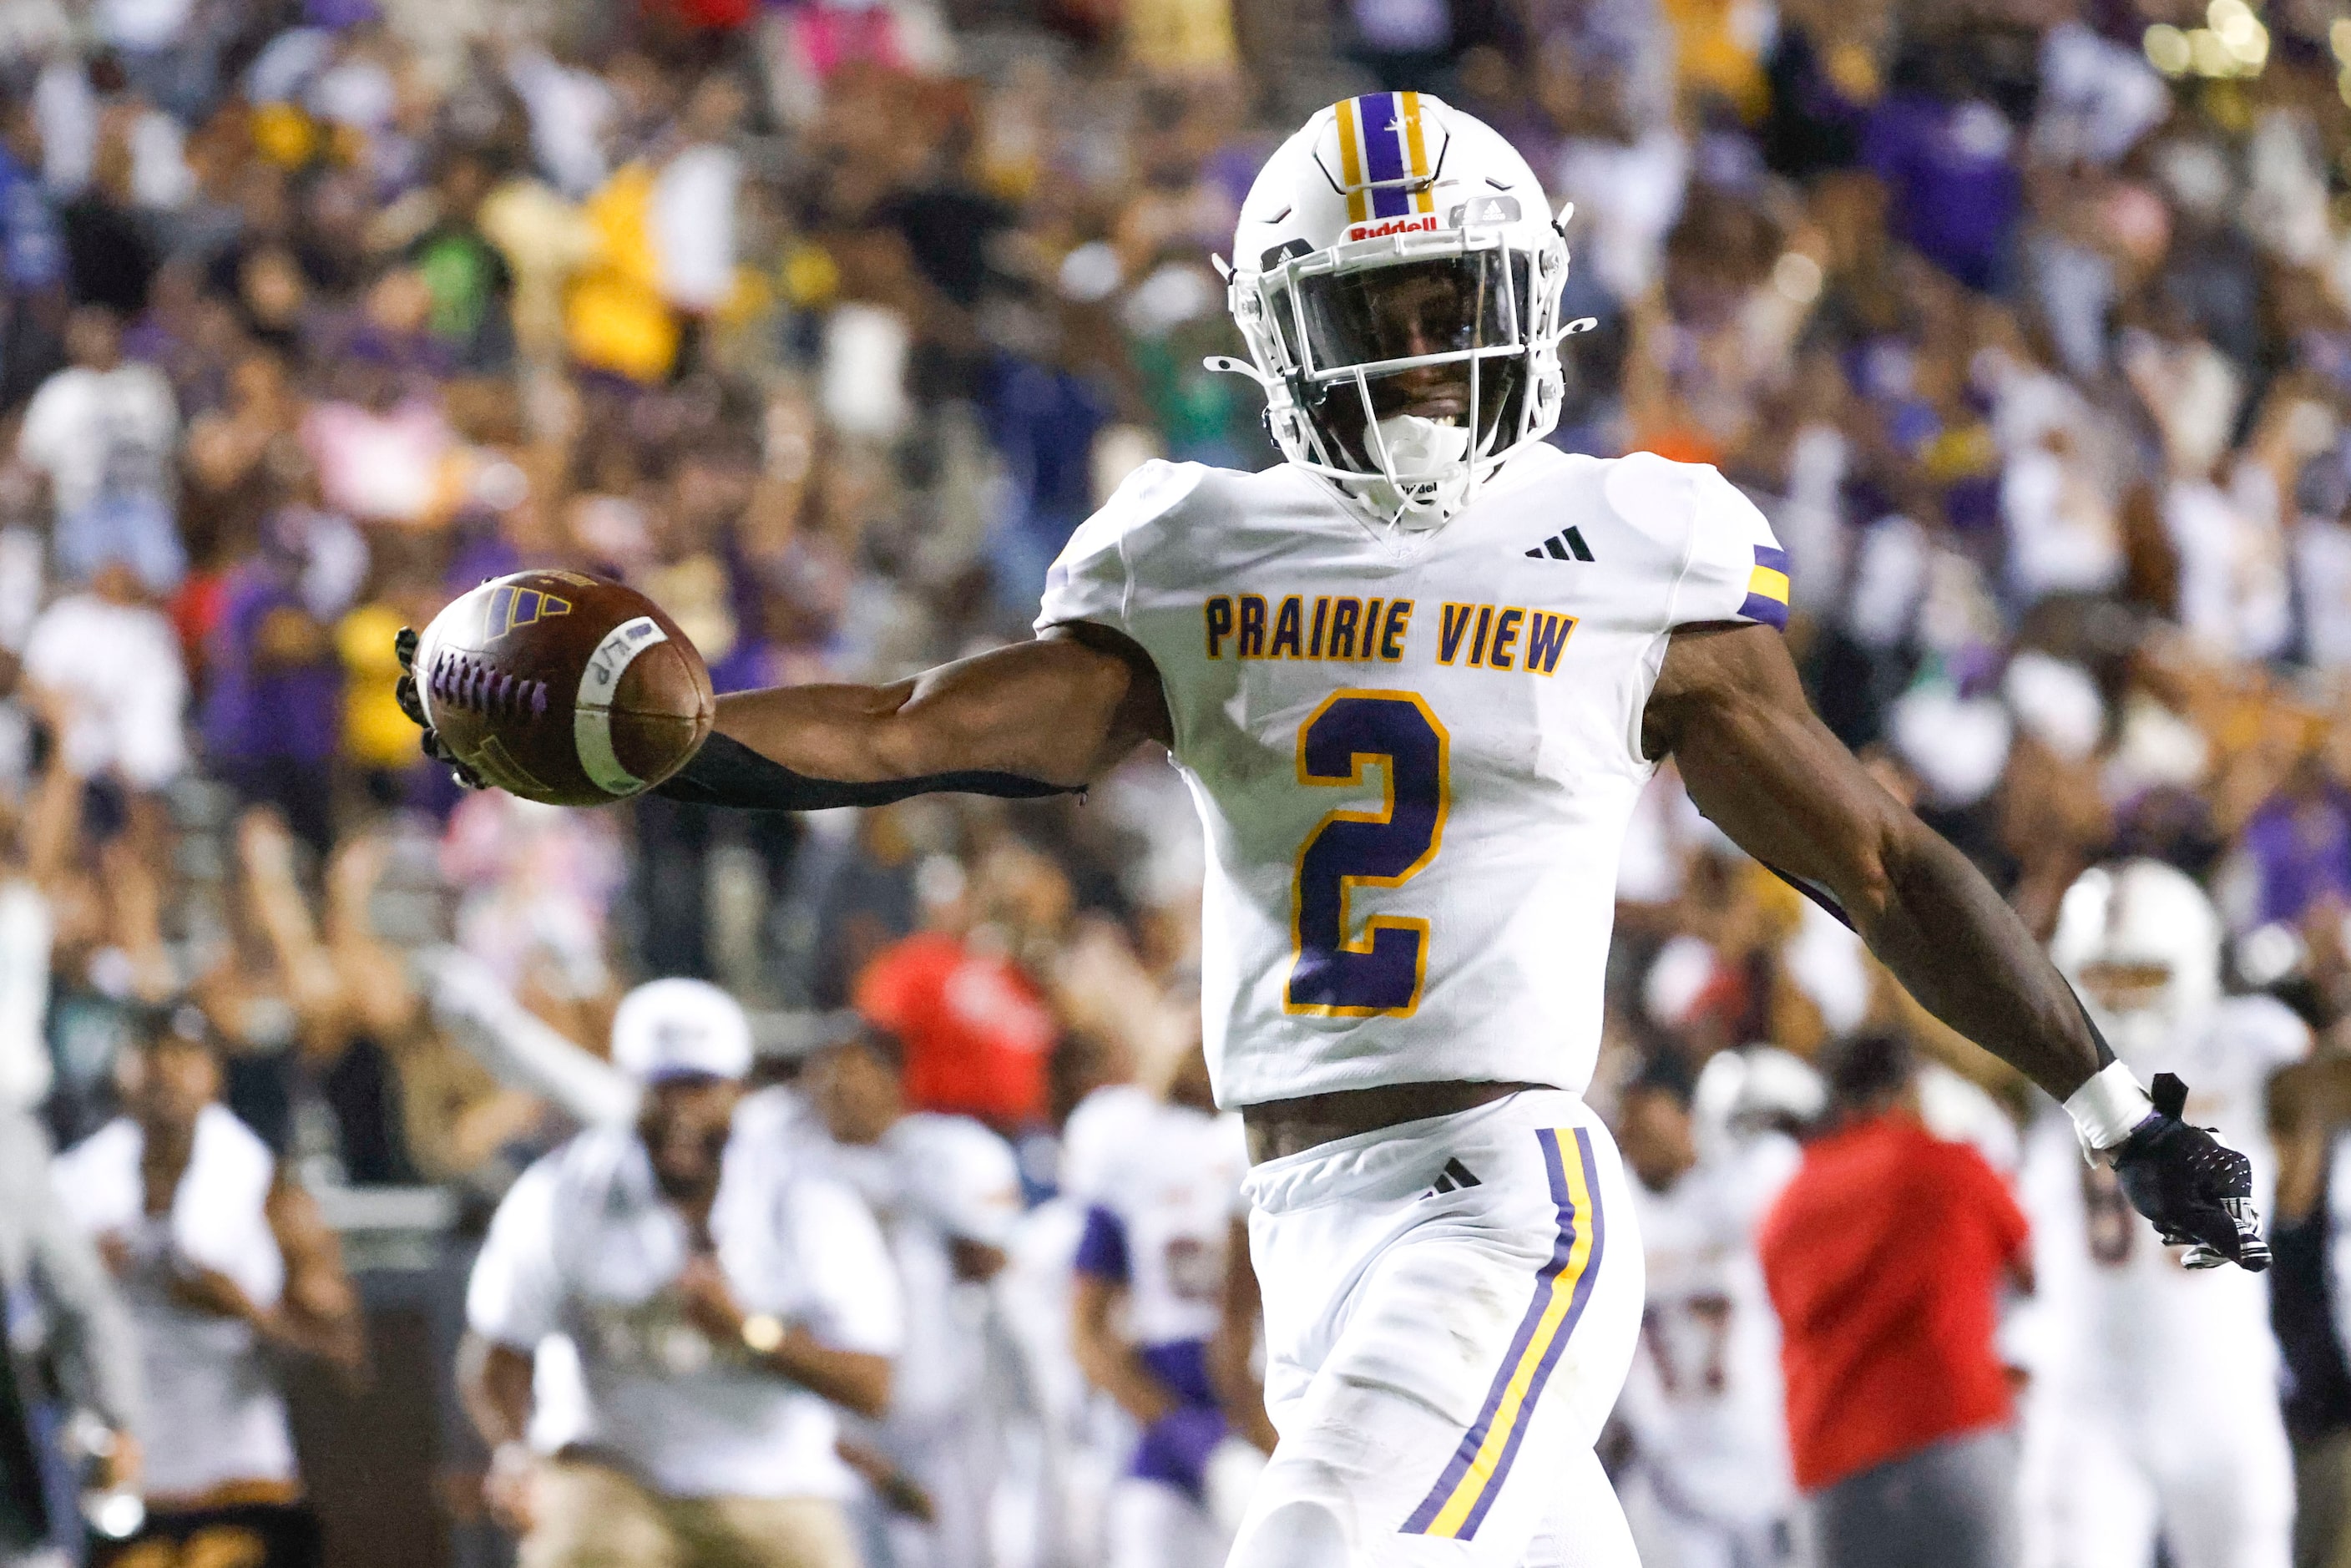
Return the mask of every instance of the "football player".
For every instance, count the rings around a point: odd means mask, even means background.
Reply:
[[[2042,1124],[2030,1135],[2022,1193],[2033,1222],[2039,1299],[2032,1310],[2034,1385],[2027,1406],[2026,1521],[2028,1562],[2044,1568],[2151,1568],[2159,1534],[2176,1568],[2285,1568],[2294,1511],[2292,1459],[2276,1394],[2278,1362],[2263,1282],[2235,1270],[2185,1272],[2102,1166],[2083,1165],[2063,1124]],[[2092,869],[2065,894],[2051,950],[2125,1061],[2144,1077],[2168,1071],[2194,1085],[2184,1114],[2250,1153],[2256,1195],[2265,1200],[2275,1171],[2265,1127],[2270,1074],[2308,1053],[2311,1034],[2301,1019],[2272,997],[2221,994],[2221,924],[2209,899],[2184,873],[2149,860]]]
[[[1109,1568],[1209,1568],[1224,1560],[1235,1512],[1228,1498],[1245,1497],[1258,1468],[1252,1448],[1225,1411],[1215,1363],[1216,1341],[1223,1325],[1234,1225],[1247,1159],[1242,1128],[1215,1108],[1204,1053],[1195,1047],[1177,1066],[1164,1094],[1096,1170],[1074,1268],[1071,1333],[1077,1361],[1091,1383],[1112,1396],[1140,1430],[1131,1462],[1108,1500],[1105,1533]]]
[[[124,1560],[165,1557],[200,1535],[239,1562],[295,1568],[322,1561],[318,1524],[307,1509],[272,1353],[296,1353],[354,1374],[365,1356],[358,1296],[342,1266],[337,1237],[319,1216],[315,1199],[286,1174],[264,1141],[219,1102],[223,1071],[213,1035],[200,1009],[183,1006],[152,1020],[127,1061],[126,1113],[58,1157],[50,1173],[60,1205],[95,1242],[120,1281],[139,1345],[147,1399],[134,1433],[144,1453],[145,1525],[123,1550]]]
[[[1259,474],[1148,462],[1078,529],[1048,575],[1037,637],[885,686],[803,685],[721,697],[714,737],[663,790],[704,803],[785,810],[872,803],[940,789],[1030,796],[1081,790],[1147,739],[1171,751],[1206,825],[1202,1012],[1217,1103],[1243,1113],[1252,1154],[1250,1243],[1266,1304],[1266,1400],[1281,1438],[1230,1559],[1243,1568],[1373,1563],[1631,1563],[1633,1547],[1592,1446],[1631,1361],[1643,1296],[1624,1174],[1612,1139],[1581,1098],[1596,1060],[1616,857],[1635,800],[1660,758],[1674,756],[1694,802],[1749,852],[1836,904],[1920,1003],[2057,1095],[2164,1234],[2198,1244],[2197,1260],[2265,1264],[2242,1158],[2157,1104],[2107,1050],[2029,932],[1968,862],[1886,794],[1811,713],[1782,644],[1789,565],[1760,512],[1714,470],[1641,454],[1599,460],[1545,444],[1560,412],[1565,236],[1528,163],[1490,127],[1424,94],[1374,92],[1323,109],[1272,154],[1242,204],[1228,298],[1251,360],[1217,362],[1259,382],[1283,463]]]
[[[1008,1267],[997,1282],[998,1321],[1016,1359],[1029,1444],[1026,1493],[1035,1561],[1050,1563],[1101,1562],[1106,1500],[1130,1457],[1134,1437],[1123,1416],[1093,1389],[1078,1365],[1071,1342],[1074,1261],[1100,1174],[1155,1113],[1157,1100],[1147,1089],[1126,1080],[1126,1051],[1096,1037],[1074,1032],[1065,1038],[1053,1058],[1054,1104],[1069,1106],[1061,1124],[1053,1193],[1024,1214],[1009,1243]]]
[[[1669,1060],[1652,1066],[1624,1092],[1618,1118],[1618,1139],[1635,1178],[1631,1189],[1646,1264],[1646,1300],[1638,1354],[1618,1411],[1630,1440],[1638,1506],[1631,1508],[1635,1539],[1651,1568],[1768,1568],[1785,1557],[1795,1499],[1782,1417],[1777,1329],[1755,1249],[1755,1228],[1802,1155],[1792,1138],[1734,1124],[1714,1128],[1703,1139],[1693,1117],[1693,1085]],[[1736,1077],[1750,1076],[1738,1052],[1714,1058]]]
[[[1001,1441],[987,1387],[989,1283],[1004,1267],[1012,1229],[1022,1211],[1018,1167],[1011,1148],[971,1117],[906,1111],[898,1042],[871,1028],[813,1058],[805,1075],[810,1101],[831,1141],[829,1166],[865,1199],[882,1226],[907,1301],[907,1334],[892,1408],[870,1433],[873,1454],[920,1490],[919,1500],[885,1477],[873,1494],[879,1514],[863,1521],[889,1568],[974,1568],[989,1561],[990,1511]]]

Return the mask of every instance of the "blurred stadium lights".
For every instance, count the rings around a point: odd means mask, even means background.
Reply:
[[[2153,24],[2143,36],[2143,48],[2149,64],[2168,78],[2192,75],[2213,78],[2259,76],[2266,64],[2270,47],[2269,31],[2245,0],[2211,0],[2206,11],[2206,26],[2185,30],[2168,24]],[[2351,26],[2339,20],[2329,34],[2339,62],[2346,59],[2346,48],[2351,48]],[[2351,66],[2346,66],[2346,78],[2341,84],[2351,102]]]

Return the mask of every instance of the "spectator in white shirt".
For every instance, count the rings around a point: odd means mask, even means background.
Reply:
[[[695,89],[680,128],[688,140],[664,165],[656,179],[650,213],[662,292],[674,308],[697,316],[715,311],[726,303],[736,284],[736,206],[742,165],[732,143],[747,104],[747,95],[733,77],[716,72]]]
[[[134,820],[154,809],[145,803],[185,771],[189,759],[182,721],[189,687],[179,644],[169,620],[151,603],[131,564],[117,557],[101,559],[88,588],[56,600],[35,619],[23,653],[26,678],[33,686],[65,697],[70,715],[59,737],[66,765],[79,779],[110,782],[129,795]]]
[[[87,305],[72,313],[66,334],[70,364],[45,381],[27,404],[18,444],[18,457],[47,480],[54,510],[57,564],[70,580],[88,580],[108,559],[126,562],[151,592],[168,592],[186,571],[186,559],[173,517],[167,466],[178,434],[178,415],[170,383],[154,366],[121,359],[120,323],[110,309]]]

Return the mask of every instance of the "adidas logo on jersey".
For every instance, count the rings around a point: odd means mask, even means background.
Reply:
[[[1583,562],[1592,562],[1595,558],[1585,543],[1577,528],[1571,527],[1524,552],[1529,559],[1548,559],[1563,561],[1572,559]]]
[[[1483,1184],[1458,1157],[1448,1158],[1435,1184],[1420,1195],[1424,1198],[1478,1186]]]

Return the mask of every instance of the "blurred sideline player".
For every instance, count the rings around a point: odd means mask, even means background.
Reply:
[[[1085,1225],[1074,1260],[1071,1342],[1081,1370],[1132,1418],[1140,1434],[1125,1475],[1112,1487],[1106,1508],[1104,1559],[1110,1568],[1212,1568],[1223,1561],[1255,1477],[1271,1443],[1259,1406],[1230,1418],[1216,1358],[1225,1324],[1230,1270],[1246,1267],[1234,1235],[1248,1155],[1239,1121],[1215,1110],[1205,1056],[1196,1045],[1176,1064],[1163,1097],[1144,1106],[1124,1106],[1124,1138],[1101,1154],[1090,1178]]]
[[[1018,1362],[1029,1452],[1015,1457],[1014,1512],[1025,1495],[1030,1557],[1048,1568],[1097,1568],[1102,1559],[1105,1500],[1133,1451],[1132,1426],[1086,1379],[1072,1351],[1074,1263],[1097,1174],[1154,1114],[1156,1098],[1130,1077],[1134,1066],[1126,1041],[1071,1029],[1057,1047],[1048,1072],[1050,1106],[1060,1133],[1052,1192],[1023,1214],[1008,1245],[1008,1265],[996,1282],[1001,1328]]]
[[[881,1225],[905,1297],[906,1333],[890,1411],[870,1431],[880,1458],[920,1490],[919,1500],[867,1459],[879,1516],[866,1520],[868,1540],[887,1554],[876,1568],[977,1568],[991,1560],[992,1508],[1001,1438],[989,1383],[989,1283],[1006,1265],[1006,1247],[1022,1210],[1018,1166],[1004,1140],[970,1117],[905,1110],[903,1061],[895,1037],[870,1028],[812,1059],[803,1079],[818,1120],[831,1139],[826,1166],[863,1197]]]
[[[2034,1379],[2026,1407],[2025,1524],[2028,1568],[2151,1568],[2159,1534],[2173,1568],[2286,1568],[2294,1509],[2292,1458],[2277,1398],[2278,1364],[2263,1281],[2235,1270],[2184,1271],[2100,1166],[2085,1166],[2064,1124],[2045,1122],[2032,1132],[2021,1193],[2033,1222],[2042,1301],[2032,1309]],[[2266,1081],[2311,1048],[2307,1026],[2272,997],[2222,995],[2222,925],[2209,899],[2185,873],[2144,859],[2090,870],[2065,894],[2051,949],[2122,1059],[2143,1078],[2171,1071],[2194,1085],[2185,1113],[2252,1157],[2256,1201],[2266,1205],[2275,1169],[2266,1131]]]
[[[1823,1095],[1815,1074],[1794,1059],[1764,1047],[1752,1053],[1767,1064],[1751,1071],[1744,1053],[1721,1052],[1707,1065],[1717,1124],[1701,1129],[1693,1113],[1694,1087],[1677,1066],[1666,1060],[1625,1089],[1616,1132],[1635,1182],[1631,1190],[1646,1257],[1647,1287],[1640,1347],[1617,1412],[1632,1446],[1629,1474],[1620,1484],[1635,1541],[1648,1568],[1766,1568],[1785,1560],[1795,1499],[1783,1423],[1777,1329],[1755,1249],[1757,1224],[1801,1159],[1801,1149],[1785,1133],[1752,1124],[1774,1108],[1816,1116]],[[1793,1079],[1803,1104],[1768,1106],[1770,1078]]]
[[[852,1190],[813,1173],[801,1155],[734,1125],[752,1054],[747,1020],[725,992],[700,981],[665,978],[630,992],[613,1019],[613,1062],[643,1086],[634,1125],[588,1129],[528,1168],[497,1208],[470,1281],[460,1393],[494,1456],[486,1489],[495,1512],[519,1533],[522,1568],[651,1564],[663,1568],[855,1568],[858,1559],[841,1509],[856,1483],[836,1449],[835,1404],[873,1416],[888,1406],[902,1312],[897,1280],[872,1218]],[[577,1346],[585,1426],[546,1459],[529,1448],[535,1350],[559,1333]]]
[[[1583,1096],[1598,1056],[1615,867],[1630,813],[1659,759],[1672,755],[1694,803],[1744,849],[1836,904],[1915,998],[2069,1103],[2087,1145],[2118,1161],[2135,1199],[2210,1260],[2266,1265],[2241,1158],[2161,1109],[2107,1052],[2029,932],[1968,861],[1885,792],[1810,711],[1784,645],[1789,564],[1760,511],[1717,472],[1643,454],[1602,460],[1546,445],[1562,406],[1566,236],[1531,167],[1494,129],[1424,94],[1382,91],[1324,108],[1271,154],[1240,206],[1228,300],[1251,359],[1214,361],[1257,381],[1283,462],[1259,473],[1146,462],[1075,533],[1047,575],[1037,636],[886,686],[800,685],[726,695],[713,734],[662,792],[710,805],[810,810],[950,789],[1029,797],[1082,789],[1149,740],[1174,756],[1207,829],[1201,964],[1205,1038],[1218,1103],[1242,1112],[1250,1139],[1250,1249],[1266,1304],[1266,1403],[1282,1438],[1233,1548],[1236,1565],[1625,1563],[1634,1549],[1593,1447],[1632,1358],[1643,1294],[1620,1158]],[[1457,1162],[1477,1179],[1434,1185]]]
[[[51,1171],[59,1201],[118,1276],[140,1345],[146,1399],[134,1430],[144,1454],[145,1528],[121,1552],[129,1557],[162,1542],[275,1568],[321,1562],[318,1524],[303,1505],[293,1443],[269,1353],[294,1352],[355,1374],[365,1357],[358,1299],[314,1199],[283,1171],[265,1143],[218,1101],[223,1071],[202,1011],[185,1005],[151,1022],[125,1061],[124,1114],[58,1157]]]

